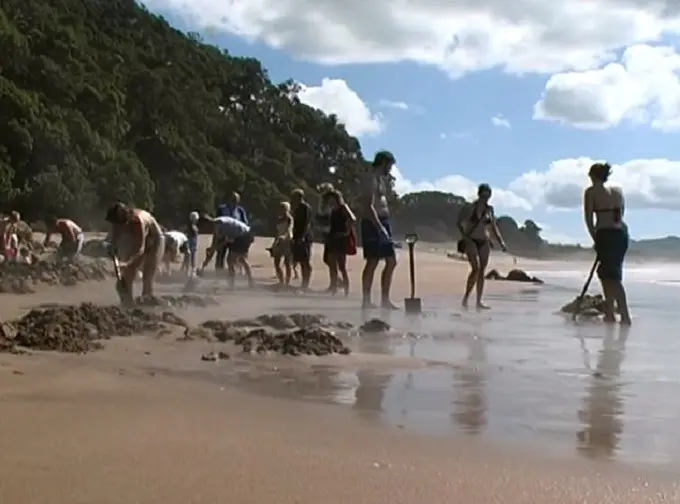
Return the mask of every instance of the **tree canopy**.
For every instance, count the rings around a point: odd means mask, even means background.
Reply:
[[[298,186],[315,195],[314,187],[323,182],[333,182],[353,204],[361,174],[369,169],[358,140],[348,133],[337,117],[305,105],[297,98],[298,86],[293,80],[275,84],[257,59],[231,56],[227,51],[203,43],[198,33],[182,33],[132,0],[3,0],[0,10],[0,184],[0,209],[20,211],[26,220],[38,220],[49,214],[72,218],[88,229],[101,226],[105,207],[118,200],[151,210],[165,225],[179,225],[193,209],[209,213],[233,191],[239,191],[257,232],[272,230],[272,208]],[[455,222],[465,199],[441,192],[424,192],[391,197],[395,207],[396,228],[403,233],[415,230],[431,241],[448,241],[458,237]],[[541,247],[540,228],[530,220],[520,226],[508,216],[498,220],[509,244],[535,249]]]

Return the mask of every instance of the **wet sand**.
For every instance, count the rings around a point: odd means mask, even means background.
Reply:
[[[527,449],[520,454],[470,438],[421,437],[398,428],[384,428],[370,422],[359,422],[343,408],[252,395],[212,381],[184,379],[182,371],[192,372],[199,365],[198,354],[207,344],[141,337],[110,340],[104,350],[83,356],[38,353],[26,356],[0,355],[0,449],[4,455],[0,464],[0,502],[56,502],[104,504],[124,502],[211,503],[220,501],[242,503],[450,502],[456,498],[475,503],[677,503],[680,495],[671,475],[586,461],[557,460]],[[0,316],[6,321],[34,305],[85,301],[114,302],[113,284],[95,283],[71,288],[50,288],[29,296],[0,296]],[[240,318],[295,304],[304,306],[305,298],[242,291],[221,296],[224,306],[182,314],[194,318]],[[435,254],[420,254],[419,265],[421,295],[450,294],[466,276],[466,265]],[[342,365],[342,355],[319,359],[264,359],[251,365],[255,376],[282,364],[303,374],[311,364]],[[386,366],[418,367],[432,364],[405,356],[398,360],[350,355],[344,365],[356,365],[357,358],[377,371]],[[257,244],[251,262],[267,266],[255,270],[259,280],[269,280],[271,275],[263,243]],[[333,318],[332,298],[309,296],[310,311],[325,311]],[[396,300],[406,295],[408,284],[403,260],[395,281]],[[491,294],[510,295],[526,286],[489,282]],[[361,261],[354,257],[350,265],[353,284],[358,287]],[[314,286],[324,288],[327,281],[318,260]],[[351,303],[359,300],[355,297],[337,302]],[[509,269],[500,261],[492,266]]]

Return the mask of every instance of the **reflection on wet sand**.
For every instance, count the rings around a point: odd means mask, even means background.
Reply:
[[[620,383],[621,368],[625,355],[625,344],[628,332],[626,328],[608,326],[605,338],[585,396],[582,402],[582,408],[578,411],[579,420],[584,424],[584,428],[577,433],[577,449],[580,454],[588,458],[597,459],[610,459],[616,454],[623,429],[622,417],[624,412]]]
[[[468,356],[460,371],[453,374],[453,390],[458,392],[458,399],[454,400],[455,410],[452,415],[453,420],[466,432],[472,434],[479,434],[483,432],[487,422],[487,406],[485,390],[486,381],[485,372],[483,368],[486,363],[486,352],[484,339],[476,334],[470,337],[468,344]]]
[[[359,384],[355,390],[355,399],[352,409],[362,418],[368,420],[375,420],[380,418],[383,410],[383,401],[386,390],[392,378],[392,374],[376,373],[369,369],[360,369],[355,373]],[[360,342],[358,348],[359,352],[363,352],[370,351],[381,354],[385,354],[389,353],[389,339],[383,335],[375,335],[370,341]]]

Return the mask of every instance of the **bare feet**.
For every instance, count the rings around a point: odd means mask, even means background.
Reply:
[[[368,310],[377,308],[377,305],[373,304],[369,299],[364,299],[362,302],[362,307],[361,305],[362,310]]]
[[[476,304],[476,308],[478,311],[489,310],[491,309],[491,307],[481,302],[479,302]]]
[[[468,308],[468,299],[469,298],[465,297],[462,299],[461,306],[466,309]]]
[[[381,303],[381,309],[385,310],[389,310],[393,311],[400,310],[400,308],[389,300],[383,300]]]

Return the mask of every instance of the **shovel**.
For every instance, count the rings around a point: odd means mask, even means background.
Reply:
[[[129,293],[127,288],[127,284],[121,273],[120,264],[118,257],[114,254],[112,258],[113,261],[114,271],[117,280],[116,283],[116,290],[119,297],[121,303],[125,304],[131,301]]]
[[[412,234],[407,234],[405,238],[409,251],[409,263],[410,285],[410,297],[405,299],[404,302],[405,310],[406,314],[420,314],[422,311],[422,306],[421,299],[415,297],[415,262],[414,251],[415,245],[418,240],[418,235],[414,233]]]

